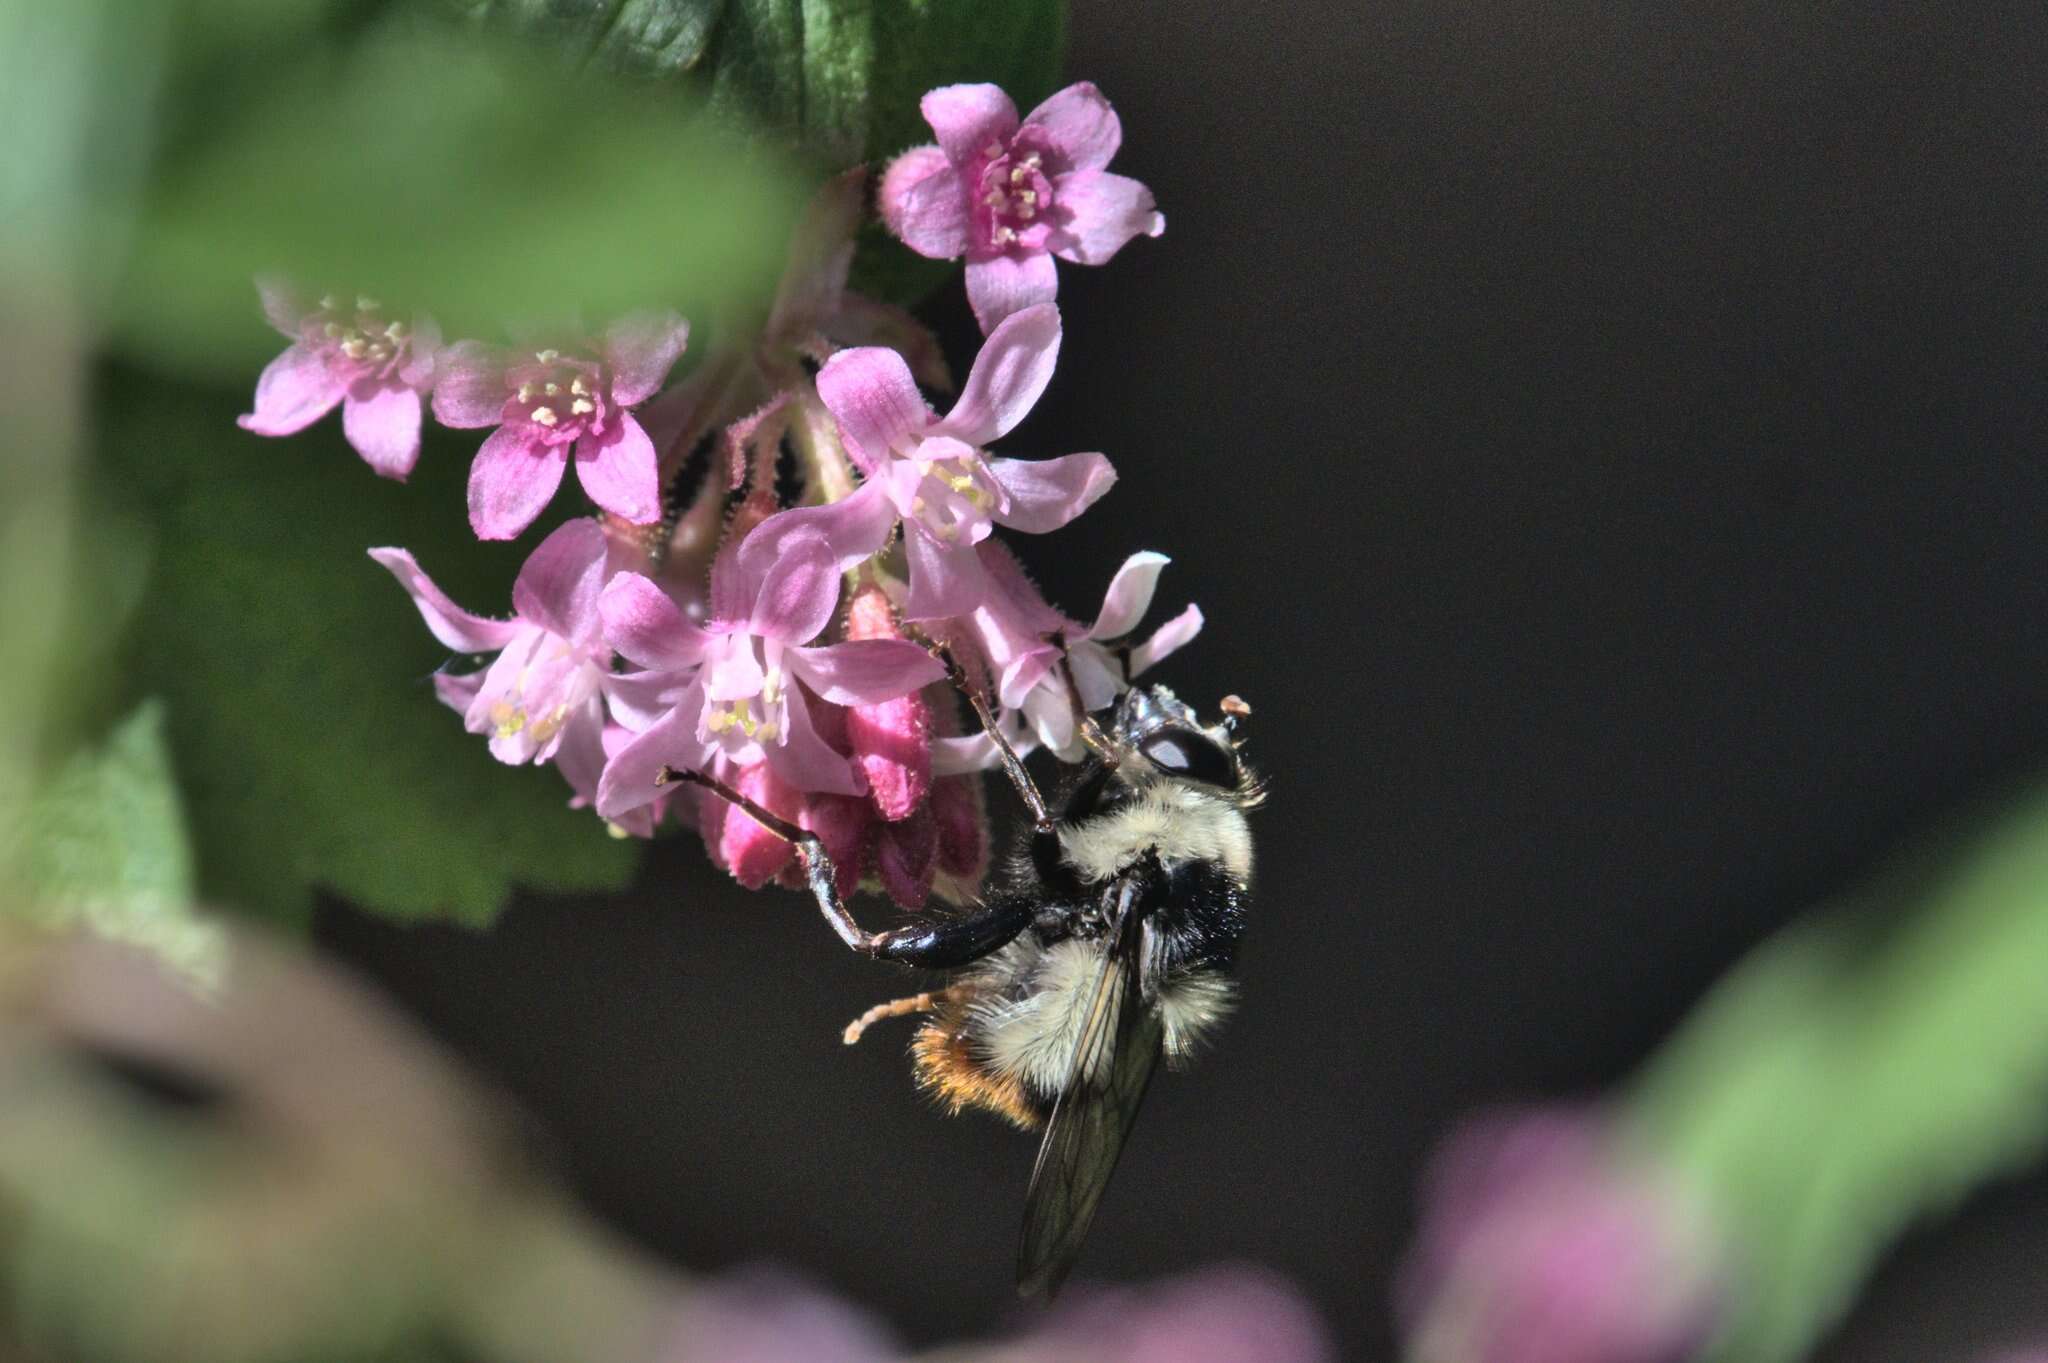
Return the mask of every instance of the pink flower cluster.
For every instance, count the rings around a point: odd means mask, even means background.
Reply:
[[[392,322],[373,299],[300,305],[282,287],[264,286],[266,312],[294,344],[264,373],[246,429],[286,435],[342,404],[345,434],[378,473],[403,480],[418,457],[423,410],[453,429],[490,429],[470,468],[470,527],[483,540],[516,539],[553,499],[570,461],[598,515],[568,521],[541,540],[518,575],[507,620],[473,614],[452,602],[401,547],[369,551],[403,584],[435,638],[461,655],[496,655],[475,670],[443,672],[437,690],[502,762],[555,765],[575,795],[621,833],[649,837],[668,815],[693,816],[712,856],[748,886],[798,879],[794,850],[742,813],[662,779],[665,769],[707,771],[821,838],[851,891],[865,878],[907,905],[973,893],[987,856],[978,774],[997,754],[986,733],[962,734],[962,708],[935,650],[950,649],[1014,746],[1077,754],[1072,694],[1098,709],[1201,628],[1193,606],[1145,640],[1133,639],[1166,559],[1142,552],[1123,565],[1092,624],[1069,619],[1047,602],[994,532],[1053,533],[1110,491],[1116,471],[1099,452],[1026,460],[990,451],[1028,415],[1054,375],[1062,340],[1050,256],[1093,264],[1161,222],[1144,187],[1102,170],[1121,137],[1113,110],[1090,85],[1063,90],[1023,121],[994,86],[947,87],[923,101],[942,146],[909,152],[882,177],[882,216],[917,251],[968,256],[968,287],[987,337],[943,417],[923,394],[950,390],[952,376],[932,335],[905,312],[853,294],[845,285],[868,178],[856,169],[824,185],[794,236],[784,283],[759,334],[727,340],[669,386],[690,331],[681,316],[658,311],[520,348],[439,339],[430,321]]]

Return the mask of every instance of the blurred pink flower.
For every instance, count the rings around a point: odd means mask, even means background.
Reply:
[[[267,319],[293,343],[264,369],[257,386],[253,411],[237,419],[242,428],[267,437],[299,433],[340,404],[345,437],[377,474],[402,482],[414,467],[419,453],[423,394],[433,386],[439,337],[431,319],[417,318],[411,325],[387,318],[379,302],[359,297],[348,307],[331,295],[312,305],[298,299],[284,284],[259,280],[259,292]]]
[[[981,447],[1009,432],[1028,414],[1050,380],[1062,340],[1058,311],[1047,305],[1024,311],[998,326],[977,356],[956,404],[944,418],[936,418],[924,401],[903,358],[892,349],[869,347],[840,352],[818,373],[817,387],[866,481],[851,496],[833,503],[781,512],[756,529],[741,554],[754,568],[783,554],[785,542],[799,534],[821,534],[841,572],[859,563],[885,545],[900,517],[911,580],[902,615],[914,621],[967,615],[980,604],[986,585],[975,550],[996,523],[1034,535],[1061,528],[1107,492],[1116,475],[1105,455],[1085,452],[1042,461],[987,457]]]
[[[434,414],[442,424],[456,428],[496,427],[478,451],[472,466],[468,498],[472,531],[483,540],[513,539],[532,522],[556,492],[572,450],[582,486],[595,504],[633,524],[653,524],[661,515],[657,452],[650,438],[629,410],[653,396],[685,348],[689,325],[674,313],[634,316],[613,325],[592,357],[546,348],[522,355],[463,340],[442,351],[434,391]]]
[[[1159,236],[1165,224],[1146,185],[1104,169],[1121,145],[1120,121],[1109,103],[1092,83],[1080,82],[1058,91],[1020,121],[1011,99],[995,84],[962,84],[933,89],[922,98],[922,111],[938,142],[899,156],[884,173],[878,207],[890,228],[911,250],[936,259],[965,258],[969,301],[985,335],[1016,311],[1054,300],[1058,286],[1053,257],[1088,265],[1104,263],[1135,235]]]
[[[1549,1109],[1480,1117],[1457,1130],[1441,1149],[1424,1178],[1422,1227],[1398,1285],[1397,1306],[1412,1363],[1674,1363],[1692,1356],[1711,1337],[1723,1298],[1712,1238],[1697,1211],[1659,1170],[1629,1156],[1602,1115],[1592,1110]]]

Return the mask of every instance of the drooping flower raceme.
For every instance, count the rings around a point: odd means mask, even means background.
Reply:
[[[1084,452],[1041,461],[988,457],[981,447],[1016,427],[1034,405],[1052,375],[1061,337],[1058,309],[1046,304],[1022,311],[999,326],[979,352],[955,406],[940,419],[926,405],[901,355],[878,346],[849,350],[834,356],[817,377],[818,389],[865,481],[850,497],[824,506],[793,509],[773,517],[750,537],[742,553],[750,571],[761,572],[798,536],[820,535],[843,571],[881,550],[901,519],[910,586],[902,613],[913,622],[968,615],[980,604],[988,588],[975,548],[997,524],[1032,534],[1061,528],[1107,492],[1116,475],[1105,455]]]
[[[279,281],[260,281],[258,287],[266,317],[292,344],[266,367],[259,379],[252,412],[239,418],[242,428],[267,437],[296,434],[341,405],[344,436],[378,475],[403,482],[417,462],[420,446],[423,395],[433,387],[439,338],[430,318],[407,322],[391,318],[378,301],[362,296],[347,302],[332,295],[307,304]]]
[[[635,681],[670,701],[608,764],[596,799],[599,813],[611,819],[653,799],[662,767],[711,771],[716,760],[738,768],[763,763],[796,790],[852,796],[866,794],[867,781],[853,760],[821,739],[811,712],[813,698],[836,706],[872,704],[904,696],[943,677],[943,668],[925,650],[903,640],[871,639],[807,647],[830,622],[838,600],[839,572],[823,536],[814,532],[788,539],[762,573],[751,572],[737,545],[722,551],[712,571],[710,620],[695,626],[659,587],[638,573],[621,574],[599,602],[605,639],[645,673]]]
[[[630,410],[654,395],[685,348],[689,325],[673,313],[632,317],[613,325],[600,344],[579,352],[548,348],[511,353],[468,340],[443,351],[434,389],[434,414],[442,424],[457,428],[497,427],[479,450],[471,469],[469,507],[472,530],[483,540],[513,539],[535,519],[555,493],[572,453],[583,488],[596,505],[633,524],[653,524],[662,512],[656,447]]]
[[[497,653],[497,657],[480,672],[436,675],[436,688],[443,701],[463,714],[467,730],[488,737],[492,755],[509,764],[555,762],[583,800],[592,798],[606,760],[604,692],[609,684],[610,647],[603,641],[598,601],[608,574],[608,547],[603,530],[594,519],[567,522],[542,541],[521,569],[513,589],[514,615],[510,620],[481,617],[461,609],[426,576],[410,553],[400,548],[372,548],[369,556],[392,572],[411,597],[430,631],[444,644],[463,653]]]
[[[1121,127],[1115,111],[1092,83],[1080,82],[1057,92],[1020,121],[1011,99],[994,84],[964,84],[938,88],[924,95],[921,108],[938,144],[910,150],[891,164],[882,182],[878,204],[889,227],[912,251],[941,260],[965,257],[968,298],[985,335],[1020,309],[1054,300],[1058,288],[1053,256],[1088,266],[1106,262],[1134,235],[1160,236],[1165,224],[1146,185],[1104,169],[1121,145]]]

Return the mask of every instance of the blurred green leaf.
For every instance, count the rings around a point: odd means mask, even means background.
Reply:
[[[458,13],[520,33],[543,36],[572,56],[611,68],[675,78],[707,92],[714,110],[738,126],[763,129],[802,148],[830,171],[866,161],[879,164],[903,149],[932,140],[918,107],[924,92],[958,82],[996,82],[1026,111],[1057,88],[1064,60],[1065,0],[632,0],[440,0]],[[866,236],[856,267],[855,285],[877,296],[912,302],[958,267],[922,259],[878,232]]]
[[[226,945],[221,929],[196,915],[196,880],[184,814],[165,739],[163,706],[152,699],[141,704],[95,748],[74,754],[30,800],[18,850],[7,863],[19,868],[28,893],[21,901],[38,921],[54,926],[81,925],[110,938],[148,948],[192,976],[216,979]]]
[[[399,309],[434,312],[448,335],[490,334],[506,319],[604,318],[630,310],[672,306],[699,321],[762,303],[773,291],[787,230],[806,188],[778,158],[710,128],[677,98],[647,84],[581,76],[534,47],[417,25],[357,45],[317,44],[246,92],[233,117],[162,168],[142,220],[121,316],[127,338],[160,360],[246,363],[252,274],[277,273],[312,289],[374,294]]]
[[[96,481],[128,491],[160,547],[122,666],[136,688],[163,695],[195,839],[200,888],[209,902],[289,921],[302,918],[318,885],[386,914],[488,922],[516,884],[563,890],[617,889],[630,877],[636,849],[611,837],[592,814],[567,810],[568,791],[554,770],[500,766],[433,695],[431,673],[451,659],[427,634],[403,591],[364,555],[368,545],[405,544],[456,598],[481,611],[502,614],[524,546],[475,545],[462,529],[463,488],[475,437],[433,431],[410,486],[374,478],[329,421],[288,441],[265,441],[235,429],[236,399],[120,374],[106,386]]]
[[[1634,1117],[1647,1137],[1719,1212],[1735,1253],[1734,1312],[1710,1357],[1730,1363],[1777,1363],[1802,1356],[1847,1307],[1876,1260],[1912,1221],[1947,1209],[1974,1187],[2037,1161],[2048,1144],[2048,992],[2040,987],[2041,963],[2048,958],[2048,792],[2040,792],[1927,840],[1852,895],[1817,912],[1743,962],[1650,1065],[1634,1103]]]

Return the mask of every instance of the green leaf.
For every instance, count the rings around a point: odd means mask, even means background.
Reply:
[[[701,322],[758,304],[771,294],[804,185],[776,156],[717,131],[682,107],[689,101],[646,82],[580,74],[536,47],[416,23],[355,44],[314,43],[238,91],[232,114],[181,140],[156,179],[138,232],[121,315],[127,339],[160,360],[237,372],[248,359],[250,277],[276,272],[316,291],[373,294],[399,309],[433,312],[449,335],[489,335],[506,320],[603,319],[629,310],[671,307]]]
[[[1878,1257],[1915,1220],[1947,1208],[1981,1183],[2036,1162],[2048,1146],[2048,992],[2040,988],[2040,962],[2048,958],[2048,792],[2040,792],[1915,850],[1850,898],[1819,911],[1742,964],[1652,1063],[1632,1104],[1638,1127],[1719,1213],[1734,1250],[1736,1307],[1710,1357],[1745,1363],[1776,1363],[1802,1356],[1846,1307]]]
[[[151,699],[138,706],[97,747],[74,754],[31,798],[19,839],[6,863],[17,868],[28,893],[19,901],[36,920],[52,926],[81,925],[110,938],[150,948],[177,967],[201,979],[216,979],[227,947],[221,927],[196,915],[196,879],[182,806],[165,740],[163,705]]]
[[[163,695],[195,839],[200,887],[207,901],[291,922],[303,918],[319,885],[384,914],[488,922],[517,884],[560,890],[617,889],[635,864],[634,847],[612,838],[594,815],[567,809],[568,791],[553,769],[503,767],[433,695],[431,673],[452,660],[427,634],[404,592],[364,554],[370,545],[406,545],[457,599],[485,613],[505,612],[511,578],[531,545],[478,545],[466,537],[463,492],[475,434],[433,431],[409,486],[376,479],[328,421],[288,441],[264,441],[234,428],[242,400],[118,373],[104,387],[96,484],[129,490],[159,549],[122,665],[136,688]]]
[[[962,81],[998,83],[1027,111],[1057,87],[1064,63],[1065,0],[638,0],[442,0],[460,14],[519,33],[543,36],[571,56],[607,66],[672,78],[708,93],[713,109],[727,120],[795,143],[830,171],[865,161],[876,164],[932,138],[918,104],[929,89]],[[855,286],[878,296],[908,302],[922,296],[958,266],[923,260],[878,232],[867,235],[855,268]]]

